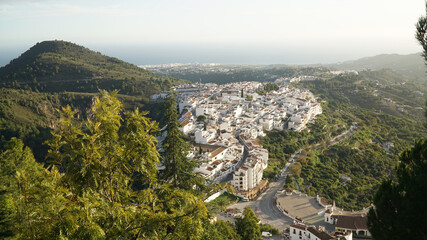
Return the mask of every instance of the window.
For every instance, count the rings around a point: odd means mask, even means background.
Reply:
[[[294,228],[293,230],[293,234],[296,234],[296,230]]]

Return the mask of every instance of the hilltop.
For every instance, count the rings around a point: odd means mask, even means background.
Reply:
[[[38,43],[25,52],[19,57],[13,60],[7,65],[0,69],[0,87],[6,87],[37,90],[43,92],[60,92],[64,91],[77,92],[87,92],[91,93],[98,92],[98,89],[104,89],[108,90],[117,89],[123,94],[132,95],[141,95],[146,97],[159,91],[168,89],[171,86],[180,82],[180,80],[157,76],[149,71],[145,70],[134,65],[115,58],[106,56],[100,53],[70,42],[54,40]]]

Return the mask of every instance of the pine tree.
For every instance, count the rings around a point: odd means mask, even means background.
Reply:
[[[424,57],[426,65],[427,63],[427,2],[426,5],[426,16],[424,16],[420,17],[416,25],[416,32],[415,36],[418,42],[419,42],[423,49],[423,53],[422,56]]]
[[[412,239],[427,239],[427,230],[425,227],[427,224],[427,206],[425,198],[427,195],[427,141],[419,140],[412,149],[403,152],[400,158],[400,164],[397,170],[397,181],[390,180],[383,182],[374,197],[374,207],[368,212],[368,226],[370,231],[375,239],[405,239],[409,237]]]
[[[175,187],[186,189],[191,189],[199,180],[193,173],[194,168],[197,167],[196,161],[188,158],[187,155],[190,148],[188,143],[184,139],[183,133],[179,130],[180,126],[180,122],[178,120],[178,115],[176,107],[176,101],[175,94],[171,93],[168,98],[168,107],[166,111],[166,122],[167,126],[166,129],[167,135],[162,144],[164,150],[163,154],[163,163],[165,167],[161,175],[163,180],[170,183]]]

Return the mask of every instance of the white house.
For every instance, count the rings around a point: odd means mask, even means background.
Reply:
[[[214,139],[215,135],[215,131],[212,130],[208,131],[201,130],[197,130],[195,133],[195,142],[197,143],[206,144],[212,140]]]
[[[259,119],[259,122],[262,126],[265,131],[271,131],[273,128],[273,118],[272,118],[269,116]]]
[[[335,201],[332,208],[326,210],[324,214],[324,221],[331,224],[335,224],[335,231],[345,233],[352,233],[353,236],[357,237],[366,238],[370,238],[371,235],[367,227],[367,215],[364,213],[362,214],[344,213],[340,211],[337,214],[335,211]]]
[[[284,130],[285,126],[285,124],[281,118],[277,119],[277,118],[273,120],[273,129],[281,131]]]
[[[181,112],[185,109],[183,108],[191,109],[195,107],[197,103],[197,102],[194,97],[192,98],[185,98],[180,101],[178,105],[179,109],[179,113],[183,113]]]
[[[219,160],[223,160],[225,155],[227,154],[227,149],[229,148],[224,147],[220,146],[222,147],[219,147],[210,153],[209,154],[208,158],[210,162]]]
[[[302,223],[295,222],[290,225],[290,240],[331,240],[335,239],[344,240],[342,239],[348,240],[352,240],[352,234],[351,232],[347,233],[340,233],[338,232],[333,235],[329,233],[322,227],[316,228],[315,226],[311,225],[307,225],[303,223]]]
[[[341,214],[343,215],[337,214],[339,215],[332,214],[331,217],[332,218],[335,225],[335,230],[339,232],[349,233],[350,232],[356,237],[361,237],[365,238],[367,237],[371,237],[371,235],[368,229],[367,224],[367,215],[365,214]]]
[[[179,130],[186,134],[192,130],[194,129],[194,120],[193,116],[191,112],[186,112],[188,113],[184,114],[180,121],[181,126],[180,126]]]
[[[268,164],[268,150],[263,148],[255,148],[251,150],[250,149],[249,155],[255,156],[257,158],[262,160],[262,168],[265,169],[267,168]]]
[[[262,164],[262,160],[256,158],[250,157],[248,157],[245,162],[240,168],[236,170],[233,176],[233,179],[232,184],[237,190],[242,191],[247,191],[252,189],[256,187],[262,179],[263,169]]]

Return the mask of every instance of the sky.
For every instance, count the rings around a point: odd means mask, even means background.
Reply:
[[[424,0],[219,0],[212,1],[200,0],[69,0],[0,0],[0,66],[4,65],[38,42],[57,39],[73,42],[104,54],[122,59],[138,65],[174,63],[178,62],[262,64],[297,64],[330,63],[389,53],[408,54],[422,51],[414,37],[416,20],[426,12]]]

